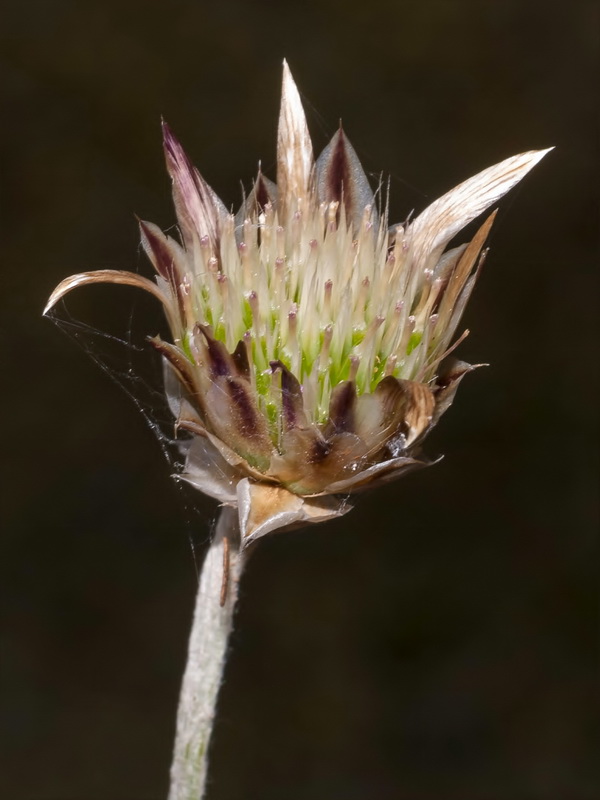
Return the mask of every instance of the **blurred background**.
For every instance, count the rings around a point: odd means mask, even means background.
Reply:
[[[287,57],[302,93],[317,152],[326,144],[341,119],[369,174],[391,176],[391,221],[401,220],[472,174],[519,151],[557,147],[501,205],[487,263],[464,321],[473,333],[460,349],[462,359],[492,364],[467,379],[426,449],[443,463],[359,499],[353,514],[337,522],[263,540],[248,564],[212,749],[209,800],[514,800],[581,800],[600,796],[592,739],[595,730],[597,466],[596,233],[599,182],[594,108],[598,61],[598,4],[501,0],[486,2],[309,0],[300,2],[170,0],[7,0],[0,41],[2,71],[1,198],[3,400],[1,726],[0,796],[15,800],[157,800],[166,796],[176,706],[200,561],[216,510],[211,501],[179,492],[154,437],[135,406],[76,344],[40,314],[51,288],[71,272],[108,267],[152,272],[139,250],[134,212],[168,229],[175,222],[161,150],[160,117],[164,115],[203,174],[228,205],[236,207],[260,160],[273,178],[282,58]],[[100,287],[80,290],[61,313],[133,342],[129,349],[90,333],[82,341],[101,360],[115,344],[123,370],[140,362],[140,394],[149,393],[158,370],[144,352],[144,336],[164,329],[159,306],[131,289]]]

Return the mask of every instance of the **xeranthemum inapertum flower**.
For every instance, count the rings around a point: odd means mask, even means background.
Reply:
[[[140,223],[143,246],[157,273],[155,283],[134,273],[106,270],[73,275],[55,288],[46,310],[72,289],[87,283],[108,282],[135,285],[155,295],[163,303],[173,340],[150,339],[164,359],[166,393],[178,429],[190,433],[185,468],[180,477],[225,505],[237,507],[243,546],[274,529],[331,518],[347,511],[346,495],[393,479],[428,462],[420,455],[420,443],[450,405],[461,378],[474,367],[446,358],[458,343],[453,340],[485,255],[483,247],[495,214],[488,217],[470,243],[444,251],[455,235],[516,184],[548,151],[531,151],[508,159],[454,188],[409,223],[388,227],[387,210],[378,206],[360,162],[341,127],[316,161],[297,88],[285,63],[277,149],[277,184],[260,173],[237,215],[230,214],[188,159],[167,125],[163,125],[165,150],[181,237],[181,244],[147,221]]]

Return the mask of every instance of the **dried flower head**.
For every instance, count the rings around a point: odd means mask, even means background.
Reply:
[[[163,128],[165,151],[182,242],[177,242],[151,223],[140,222],[143,246],[156,271],[156,283],[134,273],[106,270],[77,274],[65,280],[52,293],[46,311],[77,285],[101,282],[130,284],[148,290],[163,303],[173,340],[150,339],[165,361],[165,390],[178,428],[192,434],[183,479],[226,505],[237,506],[244,544],[276,528],[326,519],[345,512],[345,495],[392,479],[427,462],[419,453],[419,444],[451,403],[460,379],[473,367],[459,361],[439,366],[458,343],[453,340],[485,255],[483,247],[495,214],[488,217],[470,243],[444,251],[453,236],[512,188],[548,151],[528,152],[508,159],[469,179],[432,204],[412,222],[388,228],[386,208],[378,208],[371,187],[354,150],[340,127],[316,162],[300,98],[288,67],[285,63],[277,149],[277,183],[260,173],[237,215],[231,214],[193,166],[166,124]]]

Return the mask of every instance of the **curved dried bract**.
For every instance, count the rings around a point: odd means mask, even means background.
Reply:
[[[170,300],[156,284],[144,277],[130,272],[105,269],[75,274],[61,281],[52,292],[42,314],[46,315],[60,300],[74,289],[89,284],[106,283],[127,285],[143,289],[157,298],[164,306],[170,317],[172,309]]]

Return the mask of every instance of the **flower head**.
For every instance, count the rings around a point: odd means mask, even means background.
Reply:
[[[47,310],[75,286],[97,282],[125,283],[146,289],[163,303],[173,340],[150,339],[165,361],[165,388],[178,429],[191,434],[183,478],[222,503],[237,506],[244,543],[277,528],[339,516],[347,507],[341,497],[429,463],[418,453],[421,441],[451,403],[459,381],[473,367],[445,359],[458,343],[453,340],[485,255],[483,247],[495,214],[488,217],[470,243],[445,251],[450,239],[515,185],[548,151],[535,151],[512,157],[463,183],[436,201],[410,223],[388,227],[387,210],[379,206],[355,152],[341,127],[316,161],[298,91],[285,63],[278,133],[276,184],[260,173],[237,215],[232,215],[190,162],[166,123],[163,127],[166,158],[182,242],[178,242],[147,221],[140,223],[143,246],[156,271],[156,283],[133,273],[105,270],[75,275],[62,282],[52,294]]]

